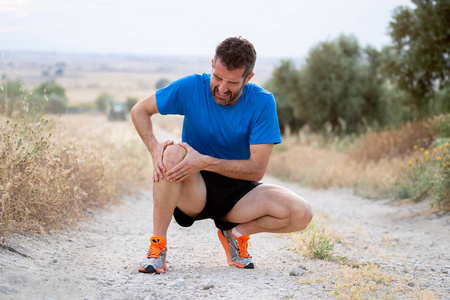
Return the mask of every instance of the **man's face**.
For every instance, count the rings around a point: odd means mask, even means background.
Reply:
[[[220,105],[226,106],[230,106],[236,103],[239,99],[242,93],[244,87],[254,75],[253,73],[243,79],[243,75],[245,71],[245,68],[236,69],[231,71],[223,64],[222,64],[220,59],[217,60],[214,66],[214,59],[212,62],[212,68],[210,84],[210,89],[213,97],[216,103]]]

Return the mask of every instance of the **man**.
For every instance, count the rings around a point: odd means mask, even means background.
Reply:
[[[254,263],[247,251],[249,236],[261,232],[285,233],[305,229],[312,218],[311,206],[296,194],[282,187],[257,182],[262,179],[266,170],[273,145],[281,142],[274,98],[272,94],[249,82],[254,75],[253,70],[256,60],[256,51],[250,42],[239,37],[227,39],[217,46],[215,55],[212,61],[212,73],[208,74],[187,76],[174,82],[137,103],[130,113],[137,131],[151,154],[153,161],[153,235],[150,239],[150,247],[144,262],[138,267],[139,271],[149,273],[164,273],[166,268],[167,244],[167,231],[173,215],[179,225],[189,227],[197,220],[212,218],[218,229],[218,236],[226,252],[228,264],[243,268],[254,269]],[[151,116],[158,113],[184,115],[182,142],[175,145],[173,141],[158,142],[153,134]]]

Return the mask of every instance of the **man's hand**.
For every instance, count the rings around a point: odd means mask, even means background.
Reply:
[[[187,153],[183,160],[171,169],[166,173],[167,177],[166,179],[171,182],[181,182],[190,176],[201,171],[206,164],[205,160],[205,156],[199,153],[186,143],[183,142],[178,144],[186,149]]]
[[[166,171],[162,161],[163,157],[163,153],[167,146],[174,144],[174,141],[167,140],[166,142],[160,143],[159,143],[152,149],[151,154],[153,162],[153,182],[158,182],[159,180],[164,178],[164,177],[163,173]]]

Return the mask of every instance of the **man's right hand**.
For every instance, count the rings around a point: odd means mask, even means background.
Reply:
[[[162,161],[163,157],[164,150],[170,145],[174,144],[174,141],[167,140],[166,142],[158,143],[154,148],[153,146],[150,152],[152,157],[153,163],[153,182],[157,182],[161,179],[164,179],[165,168]]]

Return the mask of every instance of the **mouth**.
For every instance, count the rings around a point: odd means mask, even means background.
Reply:
[[[227,97],[231,94],[229,93],[231,92],[227,91],[228,92],[221,94],[217,87],[215,90],[216,96],[222,99],[224,99],[229,98]]]

